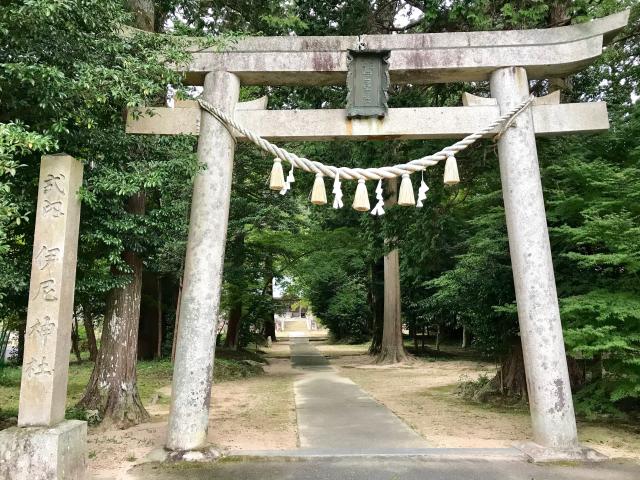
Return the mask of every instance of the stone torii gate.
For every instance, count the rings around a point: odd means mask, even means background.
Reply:
[[[587,66],[602,53],[603,45],[628,23],[628,11],[582,24],[542,30],[487,32],[317,37],[271,37],[243,39],[224,51],[208,49],[194,51],[190,64],[176,67],[191,84],[204,85],[203,100],[228,113],[247,128],[272,141],[462,138],[490,123],[529,96],[529,80],[567,76]],[[606,104],[600,102],[561,105],[557,94],[538,99],[503,133],[498,142],[499,162],[529,396],[534,440],[523,448],[535,459],[584,457],[584,450],[579,448],[549,241],[535,136],[606,131],[608,127]],[[215,118],[188,101],[179,108],[153,108],[154,116],[128,117],[127,132],[139,134],[199,134],[198,158],[207,168],[195,179],[193,194],[175,364],[167,447],[175,451],[202,448],[206,442],[215,345],[215,321],[218,316],[235,144],[234,136]],[[462,108],[390,108],[384,118],[349,119],[345,110],[266,110],[264,105],[238,103],[239,85],[342,85],[347,77],[349,51],[387,51],[390,84],[423,84],[459,81],[489,81],[492,97],[488,99],[465,95]]]

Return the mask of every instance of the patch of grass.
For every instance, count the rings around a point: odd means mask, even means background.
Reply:
[[[236,359],[224,358],[229,356],[226,352],[216,357],[214,377],[216,382],[220,382],[250,377],[264,373],[262,367],[246,361],[264,363],[262,357],[251,352],[241,351],[234,355]],[[139,393],[143,403],[149,402],[158,389],[171,383],[173,366],[168,359],[154,361],[140,361],[137,365],[137,384]],[[0,430],[12,425],[5,420],[18,416],[19,395],[21,375],[21,367],[17,366],[3,365],[0,369]],[[79,364],[74,362],[70,364],[67,394],[66,417],[70,419],[79,419],[86,420],[86,412],[76,407],[84,392],[90,378],[93,368],[93,362],[86,361]]]
[[[268,364],[268,361],[261,355],[265,353],[261,351],[257,352],[244,349],[236,350],[227,349],[218,347],[216,350],[216,362],[218,359],[235,360],[248,360],[255,361],[261,363]]]
[[[248,363],[236,360],[230,360],[222,358],[218,358],[215,362],[214,367],[214,381],[217,383],[233,380],[251,377],[264,373],[262,366]]]
[[[21,374],[21,368],[9,365],[2,365],[0,368],[0,429],[13,426],[13,422],[7,421],[18,416],[19,393]]]
[[[158,389],[171,383],[173,366],[169,359],[162,359],[151,361],[139,361],[137,364],[137,385],[139,394],[142,402],[146,404],[151,400]]]
[[[0,365],[0,387],[19,387],[21,378],[20,368],[19,367],[7,364],[2,364],[4,365]]]
[[[18,413],[19,395],[21,375],[21,367],[17,366],[4,366],[0,368],[0,421],[13,417],[17,417]],[[70,364],[69,369],[68,391],[67,398],[67,408],[73,407],[80,398],[89,379],[93,365],[92,363],[87,362],[80,364],[74,363]],[[70,418],[84,418],[76,411],[72,411]]]

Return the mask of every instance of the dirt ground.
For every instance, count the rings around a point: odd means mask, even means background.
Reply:
[[[493,375],[495,365],[469,360],[447,359],[432,361],[418,359],[401,366],[379,366],[372,364],[365,345],[332,345],[314,342],[321,352],[331,358],[331,362],[342,375],[351,379],[416,430],[434,447],[508,447],[515,441],[532,437],[527,407],[497,409],[467,402],[454,395],[456,386],[462,378],[474,379],[483,374]],[[215,445],[224,450],[294,449],[297,443],[296,419],[293,384],[298,374],[290,367],[288,342],[278,342],[268,352],[270,365],[265,368],[266,375],[216,384],[213,389],[209,439]],[[166,427],[169,408],[170,386],[160,389],[148,408],[152,421],[127,430],[89,429],[89,469],[92,479],[126,478],[123,473],[153,450],[162,447],[166,437]],[[618,426],[581,422],[578,426],[582,442],[612,457],[640,458],[640,429],[628,429]]]
[[[291,367],[288,359],[273,358],[265,369],[265,375],[217,384],[212,391],[211,414],[209,426],[209,441],[223,450],[296,449],[297,435],[293,391],[293,380],[296,374]],[[107,428],[90,428],[88,438],[88,467],[90,478],[97,480],[109,480],[126,478],[126,471],[155,449],[161,448],[166,440],[166,433],[171,391],[170,386],[161,388],[151,404],[145,405],[152,418],[150,422],[124,430],[115,430]]]
[[[455,395],[456,386],[462,378],[475,379],[482,374],[494,375],[495,365],[466,360],[445,360],[435,361],[415,360],[408,365],[394,366],[373,366],[369,357],[362,355],[335,358],[332,362],[341,372],[390,409],[418,432],[435,447],[508,447],[515,441],[531,438],[531,424],[527,407],[507,408],[497,408],[470,403],[461,399]],[[640,458],[640,429],[586,422],[578,422],[580,442],[614,458]]]
[[[212,413],[209,429],[209,441],[222,448],[236,450],[262,450],[295,449],[297,442],[296,417],[293,389],[293,384],[296,374],[288,359],[270,359],[270,365],[265,368],[266,375],[241,381],[227,382],[213,387]]]

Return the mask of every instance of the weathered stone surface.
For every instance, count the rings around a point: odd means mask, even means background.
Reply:
[[[494,69],[516,64],[523,65],[534,79],[550,77],[562,77],[584,68],[602,53],[602,37],[592,37],[568,43],[553,44],[481,47],[420,49],[392,50],[389,59],[389,74],[391,84],[421,84],[487,80]],[[345,83],[347,71],[347,52],[300,52],[278,51],[274,52],[228,52],[220,53],[204,52],[194,53],[188,67],[175,68],[185,74],[187,81],[193,84],[202,84],[203,75],[210,71],[227,70],[238,76],[244,85],[339,85]]]
[[[545,78],[551,76],[565,76],[584,67],[601,54],[603,44],[627,24],[629,14],[627,10],[617,14],[587,23],[549,29],[494,32],[459,32],[432,34],[351,36],[347,37],[274,37],[250,38],[231,43],[224,50],[194,48],[192,60],[187,66],[175,66],[176,70],[184,72],[191,83],[202,84],[206,72],[220,70],[232,72],[238,76],[243,84],[288,85],[308,85],[343,84],[346,78],[348,49],[391,50],[389,62],[391,83],[407,83],[418,84],[457,81],[471,81],[488,80],[492,71],[498,68],[519,65],[526,69],[530,78]]]
[[[236,109],[235,119],[245,127],[272,141],[304,141],[392,139],[422,139],[461,138],[483,128],[501,115],[498,105],[481,105],[483,106],[428,108],[391,108],[384,119],[347,119],[345,110],[337,109],[303,110],[266,110],[244,111]],[[600,102],[555,105],[547,103],[547,97],[542,97],[540,102],[532,107],[536,135],[553,135],[575,133],[592,133],[606,131],[609,126],[606,103]],[[153,116],[135,116],[130,112],[127,124],[127,132],[139,134],[200,134],[200,108],[152,108]],[[246,141],[245,137],[238,133],[238,141]]]
[[[579,446],[571,448],[552,448],[544,447],[533,442],[520,442],[512,445],[525,454],[529,460],[535,463],[547,463],[568,461],[577,462],[598,462],[608,460],[608,457],[593,449],[587,447]]]
[[[87,429],[86,422],[75,420],[68,420],[60,423],[53,428],[39,427],[13,427],[0,432],[0,477],[4,480],[84,480],[86,476],[86,441]]]
[[[497,99],[490,97],[482,97],[471,94],[467,92],[463,92],[462,97],[462,102],[464,106],[474,106],[493,105],[497,105]],[[560,89],[547,95],[535,98],[532,103],[533,106],[542,105],[556,105],[560,104]],[[535,125],[535,112],[534,114],[534,127]]]
[[[538,444],[544,447],[565,450],[578,448],[577,433],[553,268],[532,116],[531,111],[524,111],[504,133],[498,142],[499,161],[513,275],[526,374],[534,440]],[[503,111],[507,111],[529,95],[527,73],[522,67],[513,67],[498,70],[491,76],[491,91]]]
[[[164,448],[156,448],[151,451],[141,460],[137,463],[139,464],[155,462],[163,462],[167,460],[169,456],[170,451]]]
[[[76,194],[82,182],[83,167],[81,163],[68,155],[43,156],[41,163],[29,297],[18,421],[19,426],[52,426],[63,420],[65,410],[76,266],[78,236],[80,213],[80,202]]]
[[[203,110],[201,124],[202,134],[198,143],[198,160],[207,166],[197,177],[194,182],[180,313],[172,389],[172,397],[168,431],[167,448],[174,450],[190,450],[200,448],[205,444],[209,418],[209,410],[215,348],[216,326],[221,292],[225,245],[230,200],[235,142],[225,127]],[[228,112],[233,112],[239,95],[239,81],[234,75],[223,72],[213,72],[207,76],[203,96],[208,102]]]
[[[606,42],[610,41],[615,34],[627,24],[630,11],[626,10],[584,23],[552,28],[523,30],[458,32],[388,35],[383,34],[352,36],[291,36],[247,37],[236,39],[221,47],[217,46],[202,49],[201,39],[194,39],[190,51],[207,52],[258,52],[281,51],[302,52],[315,51],[324,52],[363,48],[375,50],[408,49],[417,50],[439,48],[485,47],[512,45],[531,45],[568,42],[603,35]]]
[[[184,451],[180,450],[173,451],[169,451],[167,457],[162,461],[171,462],[180,462],[184,461],[189,462],[213,462],[223,457],[222,452],[212,447],[209,447],[196,450],[188,450]]]

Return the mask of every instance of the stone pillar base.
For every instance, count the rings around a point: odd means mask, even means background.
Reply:
[[[68,420],[60,423],[54,427],[13,427],[0,432],[0,478],[10,480],[84,480],[86,476],[86,448],[87,426],[86,422],[77,420]]]
[[[523,453],[528,457],[529,461],[536,463],[547,463],[568,461],[583,462],[597,462],[606,460],[609,458],[593,449],[587,447],[579,446],[567,449],[544,447],[533,442],[520,442],[512,445]]]

